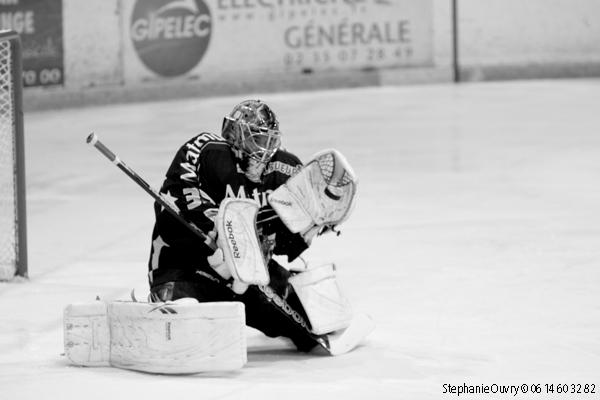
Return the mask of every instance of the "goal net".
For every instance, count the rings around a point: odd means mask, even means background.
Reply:
[[[0,280],[10,280],[16,275],[27,276],[25,201],[23,145],[22,89],[21,72],[21,53],[19,36],[13,31],[0,31]]]

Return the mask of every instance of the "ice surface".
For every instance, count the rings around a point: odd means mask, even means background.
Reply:
[[[417,86],[260,95],[279,114],[285,146],[305,160],[321,149],[334,147],[346,155],[360,179],[358,206],[339,237],[325,237],[309,251],[313,261],[335,260],[344,288],[357,309],[371,313],[378,327],[363,346],[351,353],[337,358],[297,354],[285,340],[269,339],[249,329],[249,364],[239,372],[185,376],[159,376],[110,368],[79,368],[68,365],[63,354],[62,311],[66,304],[95,299],[127,299],[133,287],[141,298],[146,295],[146,262],[153,219],[151,198],[84,141],[91,131],[157,188],[176,148],[200,130],[218,132],[222,118],[241,97],[173,101],[25,114],[30,281],[0,284],[0,399],[332,399],[437,399],[457,397],[443,392],[443,384],[595,383],[600,393],[600,81],[580,80]]]

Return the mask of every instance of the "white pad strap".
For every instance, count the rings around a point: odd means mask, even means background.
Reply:
[[[300,171],[272,193],[268,199],[270,204],[291,232],[304,234],[315,227],[329,226],[335,226],[347,219],[353,208],[357,186],[357,179],[351,167],[343,155],[336,150],[326,150],[316,154],[313,160],[303,167]]]
[[[165,303],[113,302],[108,303],[100,301],[68,305],[64,311],[64,338],[65,354],[72,364],[83,366],[111,366],[147,372],[170,374],[195,373],[207,371],[219,371],[240,369],[247,361],[244,305],[238,302],[199,303],[193,299],[182,299],[174,302]]]
[[[69,304],[64,310],[64,316],[63,320],[64,330],[64,342],[65,354],[71,362],[76,365],[87,366],[105,366],[109,365],[110,350],[110,335],[107,306],[107,303],[102,301],[97,301],[89,303]]]
[[[268,271],[256,229],[256,218],[259,207],[256,202],[249,199],[226,198],[221,204],[215,220],[217,232],[217,244],[222,251],[224,259],[231,272],[235,282],[246,284],[267,285],[269,281]]]
[[[351,307],[349,302],[340,289],[336,277],[334,264],[328,264],[319,267],[313,268],[299,274],[292,276],[289,280],[302,304],[311,324],[312,330],[315,334],[324,334],[348,327],[353,315]]]

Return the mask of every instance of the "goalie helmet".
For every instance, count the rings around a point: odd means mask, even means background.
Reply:
[[[279,148],[281,143],[281,134],[279,130],[279,124],[275,115],[268,105],[259,100],[246,100],[235,106],[229,115],[224,118],[222,128],[222,137],[232,145],[237,150],[250,159],[262,164],[266,164],[272,157]]]

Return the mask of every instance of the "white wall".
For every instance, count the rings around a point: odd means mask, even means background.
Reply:
[[[272,91],[417,82],[446,81],[450,79],[450,43],[448,11],[449,0],[394,0],[388,5],[370,0],[363,3],[329,2],[282,2],[274,19],[269,19],[257,1],[203,0],[212,7],[215,33],[211,39],[210,48],[198,67],[186,75],[166,79],[156,75],[141,64],[131,45],[129,26],[134,0],[63,0],[65,82],[63,87],[29,88],[25,92],[26,108],[50,108],[84,104],[188,96],[218,95],[252,91]],[[313,23],[326,26],[361,21],[367,25],[376,22],[383,26],[384,21],[396,21],[406,19],[410,21],[411,29],[410,36],[413,52],[411,57],[375,61],[364,71],[365,51],[385,47],[389,56],[395,47],[393,43],[377,43],[369,49],[359,48],[364,59],[353,63],[310,66],[314,73],[302,75],[300,66],[285,69],[281,64],[283,52],[289,52],[290,48],[283,48],[282,32],[292,24],[304,27]],[[232,12],[244,4],[252,4],[246,11],[256,13],[255,20],[234,19]],[[280,16],[291,9],[310,12],[305,16],[298,13],[292,18]],[[329,48],[331,57],[344,48],[344,43]],[[314,9],[328,11],[327,16],[310,14]],[[309,58],[312,49],[306,48],[304,52],[305,59]],[[263,23],[262,34],[256,29]],[[298,4],[313,4],[310,8]],[[256,43],[256,49],[247,49]],[[442,29],[433,28],[438,23]]]
[[[519,77],[518,75],[543,76],[553,68],[555,76],[574,76],[579,70],[582,74],[600,72],[600,0],[459,0],[459,39],[460,63],[464,70],[471,70],[473,78],[480,79],[492,74]]]
[[[121,41],[119,0],[63,0],[63,30],[65,73],[65,88],[77,89],[94,86],[114,85],[122,82]]]
[[[65,68],[65,86],[57,88],[27,88],[25,95],[26,108],[43,108],[118,101],[134,101],[156,98],[229,94],[243,92],[294,90],[329,87],[432,82],[450,82],[453,77],[451,0],[432,0],[431,30],[431,62],[384,68],[367,71],[348,70],[322,71],[310,75],[283,73],[247,75],[246,79],[226,79],[219,81],[218,74],[213,74],[211,80],[153,79],[136,82],[126,76],[127,52],[126,22],[122,10],[133,0],[63,0]],[[600,76],[600,0],[457,0],[459,8],[459,57],[463,80],[576,76]],[[205,0],[214,4],[218,0]]]

